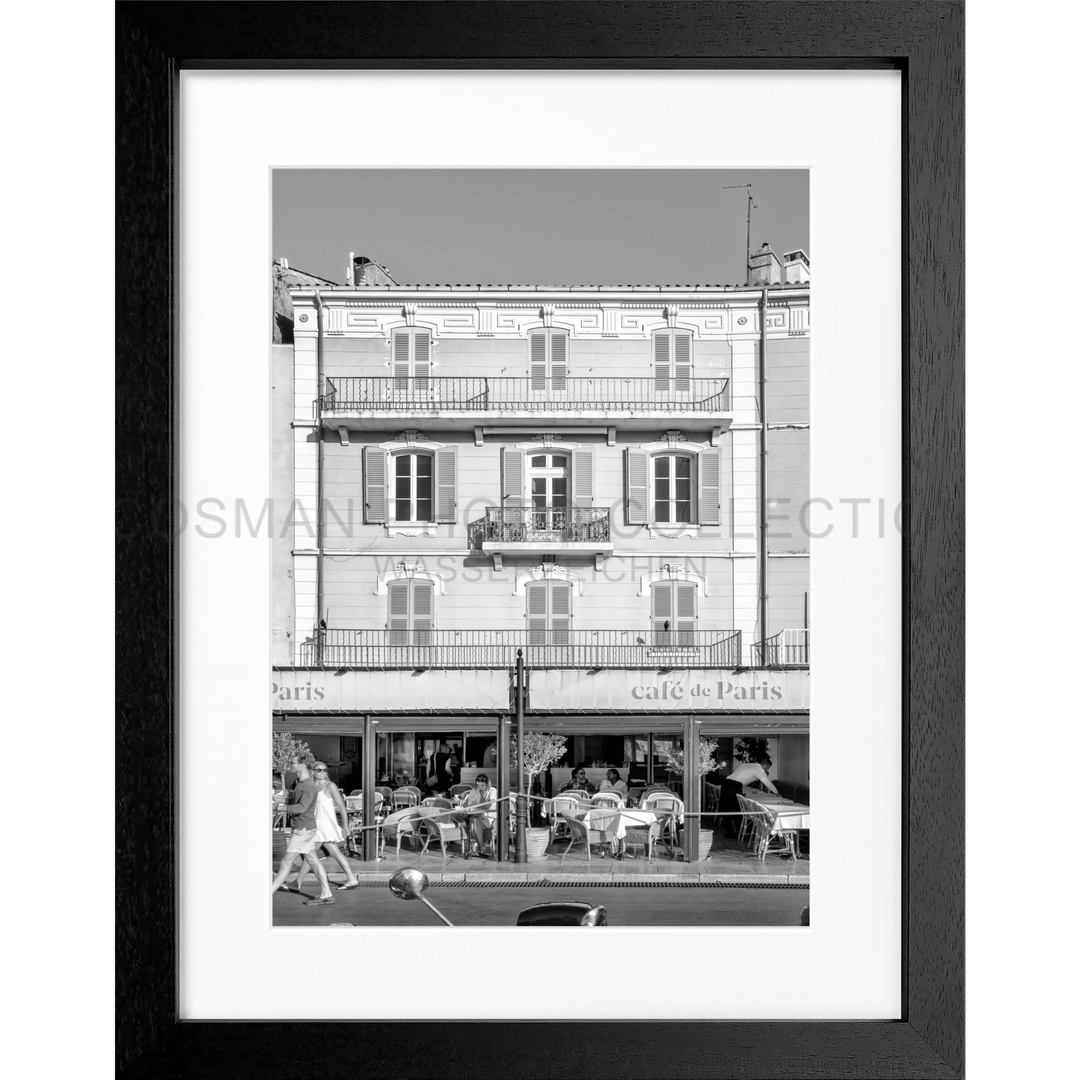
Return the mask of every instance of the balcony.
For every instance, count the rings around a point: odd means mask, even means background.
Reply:
[[[741,632],[730,630],[712,631],[665,631],[573,630],[566,631],[432,630],[404,631],[328,629],[301,646],[300,666],[347,670],[507,669],[515,666],[519,648],[528,667],[535,669],[711,669],[737,668],[741,657]]]
[[[786,629],[761,641],[752,643],[749,648],[750,667],[809,667],[809,629]]]
[[[729,379],[671,379],[666,389],[658,390],[655,378],[605,377],[588,378],[548,377],[325,377],[315,403],[316,419],[343,427],[379,422],[416,421],[433,430],[451,430],[465,424],[534,427],[539,419],[647,430],[676,419],[682,429],[725,431],[732,421]]]
[[[550,554],[554,553],[591,555],[600,559],[612,553],[610,508],[549,508],[510,507],[486,509],[484,518],[470,525],[473,549],[493,555],[497,568],[501,567],[502,556],[518,554]]]

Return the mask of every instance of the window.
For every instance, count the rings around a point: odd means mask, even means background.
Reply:
[[[526,588],[528,639],[529,645],[568,645],[571,621],[571,584],[559,581],[539,581],[529,583]]]
[[[654,348],[654,366],[656,391],[664,392],[687,392],[691,389],[692,366],[692,338],[689,332],[671,330],[663,330],[655,333],[653,340]]]
[[[431,335],[429,331],[409,328],[395,330],[392,335],[392,360],[395,392],[410,391],[427,392],[429,388],[429,380],[431,363]]]
[[[514,447],[505,447],[502,452],[502,480],[501,503],[504,508],[589,508],[593,506],[594,449],[539,451],[525,450]]]
[[[393,520],[400,522],[427,522],[433,520],[433,456],[427,453],[403,453],[393,456],[394,474]]]
[[[531,332],[529,336],[530,377],[532,390],[562,392],[566,390],[568,334],[562,331],[544,330]]]
[[[657,647],[693,646],[696,623],[696,608],[697,586],[692,583],[676,581],[661,581],[652,585],[652,614],[653,644]]]
[[[711,448],[679,450],[659,449],[664,444],[654,444],[644,448],[627,448],[625,456],[626,524],[686,525],[720,525],[721,473],[720,450]]]
[[[389,645],[432,645],[434,588],[430,580],[417,579],[388,582],[388,617]]]
[[[532,454],[529,459],[529,472],[532,515],[531,528],[542,530],[557,530],[565,528],[567,521],[569,473],[569,457],[564,454]]]

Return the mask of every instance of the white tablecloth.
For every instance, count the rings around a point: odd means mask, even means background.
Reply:
[[[750,799],[755,803],[773,819],[772,831],[810,829],[810,807],[805,805],[783,801],[774,796],[769,795]]]

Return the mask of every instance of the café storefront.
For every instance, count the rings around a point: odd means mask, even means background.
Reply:
[[[698,741],[707,737],[720,739],[722,755],[742,737],[768,738],[773,762],[789,762],[800,778],[808,766],[809,671],[805,669],[749,669],[739,672],[696,669],[647,671],[612,669],[589,670],[527,670],[525,684],[525,730],[567,735],[568,754],[561,766],[617,767],[625,779],[646,783],[658,780],[680,785],[687,814],[683,848],[687,859],[697,859],[701,784],[696,771]],[[363,790],[365,821],[374,820],[374,788],[381,783],[421,775],[424,760],[442,740],[457,754],[462,782],[471,782],[479,771],[487,772],[501,795],[517,789],[509,769],[509,739],[514,728],[515,690],[513,673],[506,670],[361,671],[298,667],[273,669],[273,728],[305,738],[319,756],[335,762],[330,775],[346,790]],[[500,803],[497,858],[509,858],[509,805]],[[681,746],[688,774],[675,778],[665,768],[667,752]],[[364,832],[364,859],[376,856],[373,833]],[[557,766],[548,781],[557,789],[561,775]]]

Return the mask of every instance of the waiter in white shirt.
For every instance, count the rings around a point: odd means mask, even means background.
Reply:
[[[740,808],[737,796],[744,794],[744,786],[756,781],[775,794],[780,795],[768,775],[772,762],[768,754],[764,754],[757,761],[742,763],[720,782],[720,812],[730,815],[723,818],[723,828],[728,839],[736,837],[739,829],[739,820],[738,815]]]

